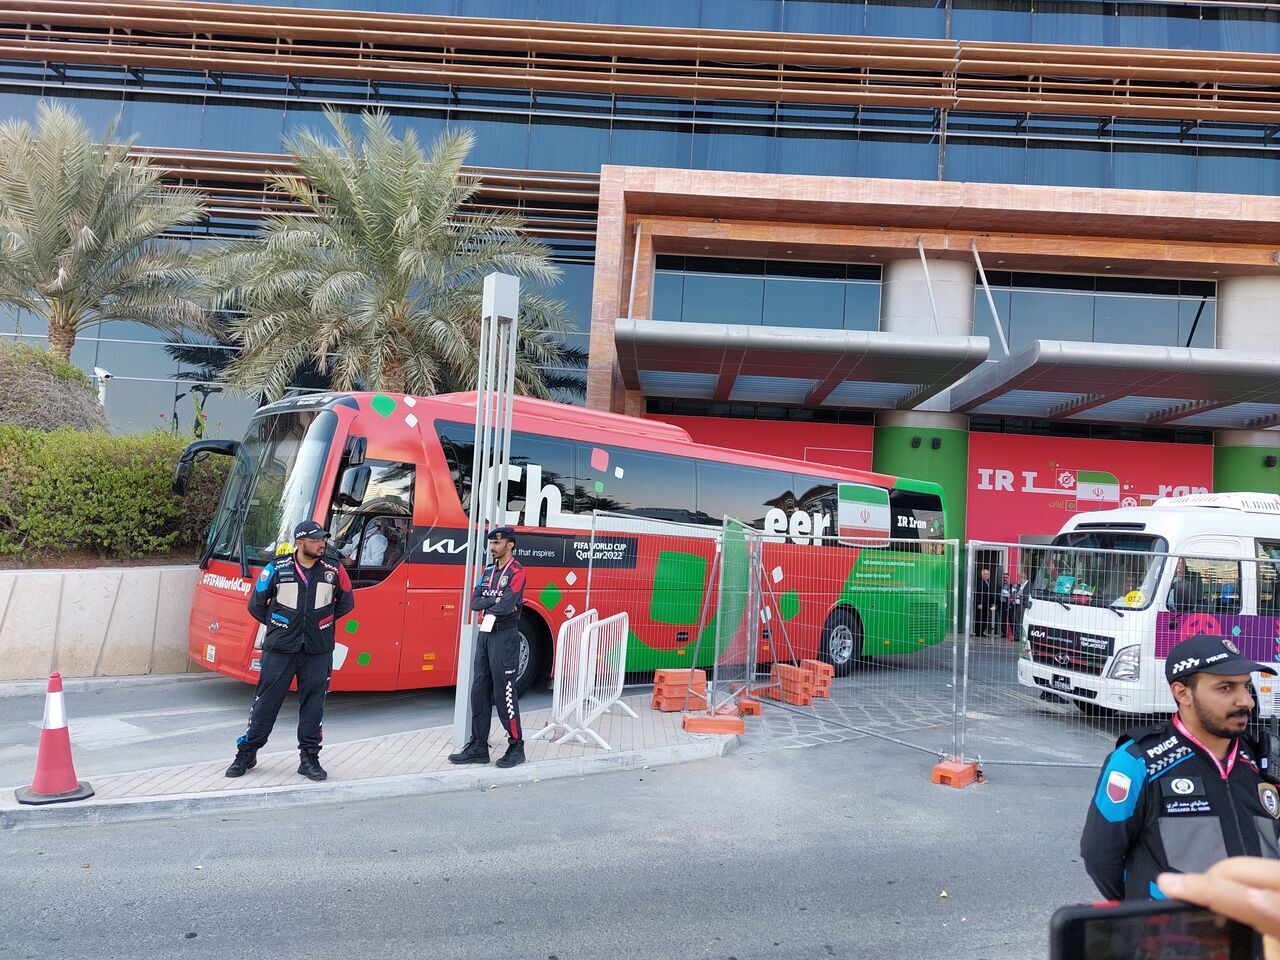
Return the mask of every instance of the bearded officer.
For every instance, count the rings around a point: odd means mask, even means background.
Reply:
[[[1133,730],[1120,740],[1103,769],[1088,813],[1081,843],[1082,861],[1100,891],[1108,899],[1163,899],[1154,881],[1161,872],[1202,872],[1218,861],[1238,854],[1280,859],[1280,791],[1261,771],[1259,756],[1244,735],[1254,704],[1250,673],[1277,674],[1275,668],[1246,659],[1228,637],[1197,635],[1176,645],[1166,658],[1165,671],[1178,711],[1166,722]]]
[[[515,531],[508,526],[490,530],[487,536],[491,559],[474,588],[469,608],[483,615],[477,636],[471,695],[472,719],[470,740],[461,752],[449,755],[449,762],[456,764],[484,764],[489,762],[488,734],[494,705],[509,739],[508,751],[495,764],[504,769],[526,762],[516,686],[520,648],[519,622],[525,584],[525,570],[515,557]]]
[[[237,741],[237,753],[225,776],[240,777],[256,765],[256,754],[266,743],[287,692],[296,676],[299,701],[298,741],[300,753],[298,773],[316,782],[328,777],[317,759],[321,748],[323,706],[332,670],[336,621],[355,608],[351,582],[342,563],[325,555],[330,534],[313,520],[300,522],[294,529],[295,550],[269,562],[254,583],[248,602],[249,614],[266,626],[261,659],[261,668],[247,730]]]

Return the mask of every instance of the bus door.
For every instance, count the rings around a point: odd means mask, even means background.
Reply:
[[[356,507],[336,506],[330,520],[331,541],[352,581],[356,607],[340,626],[335,647],[335,672],[342,680],[334,686],[343,690],[388,690],[400,687],[402,637],[405,631],[406,597],[408,586],[408,554],[412,532],[413,491],[416,469],[412,463],[368,458],[363,463],[370,468],[370,477],[363,501]]]

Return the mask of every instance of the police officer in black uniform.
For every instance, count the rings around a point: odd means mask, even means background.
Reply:
[[[1164,668],[1179,710],[1167,722],[1134,730],[1122,738],[1104,766],[1088,813],[1081,843],[1082,860],[1098,888],[1107,899],[1163,899],[1154,881],[1161,872],[1201,872],[1225,857],[1243,855],[1280,858],[1280,790],[1263,772],[1257,750],[1243,737],[1254,705],[1249,673],[1276,674],[1275,668],[1244,658],[1229,637],[1197,635],[1173,647]]]
[[[484,615],[477,635],[471,694],[472,717],[471,738],[461,752],[450,755],[448,760],[453,764],[489,763],[488,737],[493,707],[497,705],[499,718],[509,737],[509,748],[495,765],[504,769],[525,762],[524,744],[515,684],[519,666],[520,638],[518,627],[525,585],[525,569],[514,556],[516,532],[508,526],[492,529],[487,536],[491,559],[474,588],[469,608]]]
[[[300,752],[299,774],[318,782],[328,776],[317,760],[321,748],[323,707],[332,670],[336,621],[350,612],[355,606],[349,576],[338,558],[325,555],[329,533],[313,520],[300,522],[294,529],[295,551],[268,562],[255,582],[248,600],[248,612],[266,627],[259,676],[247,731],[237,741],[237,753],[225,776],[240,777],[256,765],[256,753],[266,744],[285,696],[296,676],[299,699],[298,739]]]

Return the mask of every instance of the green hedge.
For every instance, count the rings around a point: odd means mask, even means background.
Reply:
[[[169,490],[174,466],[187,440],[160,432],[127,436],[80,432],[65,428],[49,432],[0,425],[0,554],[22,554],[22,559],[56,563],[59,554],[95,554],[104,559],[125,559],[197,549],[203,542],[218,502],[229,459],[215,456],[196,466],[186,498],[178,498]]]

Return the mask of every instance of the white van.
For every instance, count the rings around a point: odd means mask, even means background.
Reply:
[[[1078,514],[1066,523],[1049,547],[1021,548],[1034,571],[1023,616],[1018,676],[1020,684],[1073,701],[1076,705],[1139,714],[1170,712],[1175,705],[1164,675],[1165,655],[1182,639],[1200,633],[1229,637],[1242,654],[1262,663],[1280,661],[1280,588],[1280,495],[1238,493],[1192,495],[1159,499],[1151,505]],[[1261,716],[1275,715],[1277,685],[1271,678],[1254,675]]]

